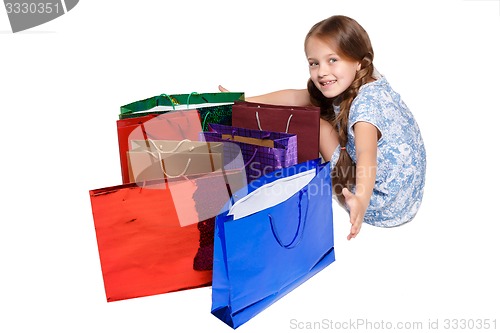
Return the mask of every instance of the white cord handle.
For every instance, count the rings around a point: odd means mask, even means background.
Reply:
[[[157,152],[162,153],[171,153],[176,152],[183,143],[187,142],[191,142],[191,140],[187,139],[185,139],[179,142],[173,150],[168,151],[164,151],[160,148],[162,148],[162,146],[158,147],[154,141],[148,138],[148,141],[156,148]],[[193,146],[192,145],[189,149],[190,152],[194,150],[196,148]]]
[[[257,110],[255,114],[256,116],[257,123],[259,130],[263,131],[260,121],[258,112]],[[293,116],[293,114],[291,114],[288,119],[285,131],[285,133],[288,133],[290,123]]]
[[[151,151],[145,150],[147,153],[158,159],[159,162],[163,173],[166,177],[171,178],[176,178],[184,176],[189,167],[191,162],[191,158],[189,158],[185,168],[184,169],[179,175],[170,175],[166,172],[164,164],[162,160],[161,155],[163,153],[173,153],[177,151],[181,145],[185,142],[191,142],[191,140],[187,139],[185,139],[179,142],[174,149],[173,149],[169,151],[165,151],[161,150],[161,144],[159,148],[154,141],[148,138],[148,141],[155,147],[157,151],[157,155]],[[194,150],[196,148],[192,145],[189,149],[190,152]]]
[[[165,169],[163,161],[161,159],[161,155],[159,152],[159,161],[163,172],[166,177],[171,178],[176,178],[180,177],[185,176],[185,174],[188,169],[191,162],[191,158],[189,158],[185,168],[179,175],[174,175],[176,176],[170,175],[168,174]]]

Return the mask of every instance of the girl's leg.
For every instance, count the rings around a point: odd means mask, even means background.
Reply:
[[[323,158],[325,162],[330,161],[332,156],[339,144],[338,131],[327,121],[320,118],[320,132],[319,147],[320,153]]]

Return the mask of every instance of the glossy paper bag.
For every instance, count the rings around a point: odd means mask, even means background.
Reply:
[[[249,184],[244,193],[235,193],[223,213],[217,216],[215,234],[212,292],[212,313],[228,325],[235,328],[243,324],[317,273],[334,261],[332,191],[329,162],[320,165],[320,160],[316,159],[270,173]]]
[[[233,193],[245,185],[244,175],[236,170],[225,172],[214,172],[198,175],[192,175],[171,179],[160,179],[97,189],[89,191],[105,290],[108,301],[113,301],[163,293],[209,285],[212,279],[211,270],[213,247],[213,226],[215,217]]]
[[[176,178],[185,175],[193,175],[207,173],[222,170],[222,161],[223,143],[211,143],[187,140],[178,141],[172,140],[132,140],[133,148],[127,152],[128,163],[130,182],[141,182],[145,180],[150,180],[162,178]]]
[[[146,115],[141,117],[126,119],[122,119],[117,121],[118,146],[122,176],[122,182],[125,184],[131,182],[127,152],[134,149],[133,141],[138,140],[175,140],[179,141],[186,140],[197,141],[201,130],[202,130],[197,110],[188,110],[157,115]]]
[[[292,106],[270,105],[266,104],[241,101],[237,101],[233,106],[232,121],[232,126],[243,127],[268,131],[273,131],[289,133],[297,135],[298,163],[318,158],[319,156],[319,137],[320,109],[317,107],[304,107]]]
[[[245,128],[215,124],[210,124],[209,128],[210,132],[203,132],[199,140],[210,142],[220,142],[224,143],[224,165],[228,167],[235,158],[242,157],[248,183],[266,174],[275,170],[293,165],[297,163],[297,140],[296,135],[284,133],[268,131],[253,130]]]
[[[144,187],[131,184],[92,190],[90,196],[105,291],[108,302],[169,292],[210,285],[212,277],[210,271],[199,271],[194,269],[194,260],[199,247],[200,234],[196,223],[181,227],[170,190],[162,181],[155,184],[151,182]]]

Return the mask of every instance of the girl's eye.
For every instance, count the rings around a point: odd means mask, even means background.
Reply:
[[[319,64],[316,62],[309,62],[309,66],[312,67],[316,66]]]
[[[338,60],[334,58],[330,58],[329,61],[330,63],[334,63]]]

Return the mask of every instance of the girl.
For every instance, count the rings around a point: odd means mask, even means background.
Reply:
[[[347,239],[354,238],[359,232],[363,221],[372,225],[382,227],[392,227],[401,225],[412,220],[420,207],[425,182],[426,156],[424,144],[417,124],[412,114],[399,95],[392,89],[387,80],[376,71],[373,64],[374,54],[368,34],[355,20],[344,16],[333,16],[314,25],[305,37],[305,52],[309,64],[310,78],[307,84],[307,89],[299,90],[288,89],[248,98],[250,102],[285,105],[315,105],[321,107],[320,134],[320,152],[325,160],[330,160],[332,167],[332,186],[337,199],[350,214],[351,229]],[[219,86],[220,91],[227,90]]]

